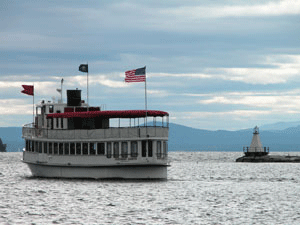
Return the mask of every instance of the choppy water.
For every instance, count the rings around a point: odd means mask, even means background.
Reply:
[[[41,179],[32,177],[26,165],[21,162],[22,153],[0,153],[0,224],[300,224],[300,164],[282,163],[267,164],[235,163],[235,159],[243,154],[241,153],[205,152],[169,152],[171,166],[168,171],[168,181],[81,180],[69,179]],[[290,153],[294,155],[300,153]]]

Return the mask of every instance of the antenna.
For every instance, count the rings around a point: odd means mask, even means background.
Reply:
[[[61,82],[61,103],[63,103],[63,94],[62,96],[63,90],[63,85],[64,79],[62,77]]]

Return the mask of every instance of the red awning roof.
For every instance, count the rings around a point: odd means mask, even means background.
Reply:
[[[49,114],[48,113],[47,118],[93,118],[97,117],[108,118],[133,118],[146,117],[146,110],[121,110],[119,111],[98,111],[78,112],[71,112],[59,113]],[[156,117],[161,117],[170,115],[167,112],[154,110],[147,110],[147,116]]]

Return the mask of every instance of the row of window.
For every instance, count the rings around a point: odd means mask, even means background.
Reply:
[[[141,148],[141,157],[153,157],[153,145],[155,144],[156,154],[157,158],[165,158],[167,155],[167,141],[154,141],[150,140],[134,141],[112,142],[50,142],[34,141],[26,140],[26,145],[25,150],[30,152],[34,152],[47,154],[52,155],[52,154],[57,155],[106,155],[107,158],[129,158],[127,157],[137,158],[139,154],[139,148]]]
[[[64,129],[64,118],[57,118],[55,119],[56,123],[56,128],[59,128]],[[55,128],[54,127],[54,120],[52,119],[47,119],[47,127],[51,129]]]

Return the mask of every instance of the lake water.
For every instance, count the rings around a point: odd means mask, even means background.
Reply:
[[[171,165],[168,170],[168,181],[145,181],[62,179],[49,179],[33,178],[27,166],[20,161],[23,153],[0,153],[0,224],[300,224],[300,164],[284,163],[236,163],[235,159],[242,156],[241,152],[170,152],[169,157]],[[300,155],[300,153],[290,153],[290,155]]]

